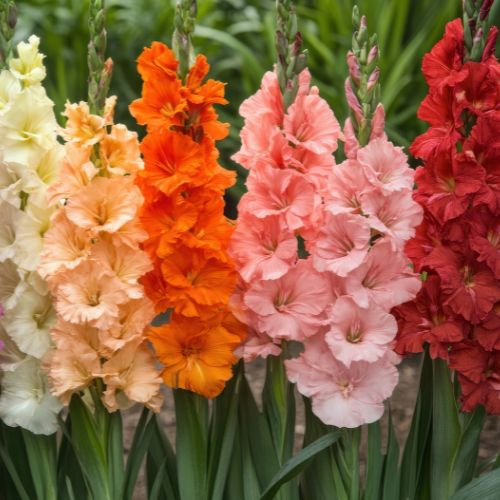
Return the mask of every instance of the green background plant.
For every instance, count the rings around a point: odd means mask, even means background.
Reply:
[[[446,22],[460,15],[461,0],[302,0],[296,2],[300,27],[309,56],[309,66],[314,80],[342,122],[348,114],[342,87],[347,73],[345,55],[351,43],[351,14],[354,3],[358,3],[361,12],[367,16],[370,32],[377,32],[381,51],[381,70],[382,100],[387,110],[387,130],[391,139],[399,145],[408,146],[416,135],[425,129],[416,117],[416,111],[427,90],[420,70],[421,58],[441,36]],[[197,28],[194,39],[196,50],[208,56],[212,66],[211,76],[227,82],[227,95],[231,103],[219,111],[222,118],[232,124],[230,137],[221,144],[223,164],[240,173],[238,185],[230,191],[230,214],[234,216],[235,203],[243,191],[244,172],[229,157],[239,148],[238,133],[242,124],[237,112],[242,101],[257,89],[264,71],[270,69],[275,59],[274,40],[275,21],[274,0],[199,0]],[[15,39],[25,38],[33,32],[42,37],[42,50],[47,56],[48,75],[46,85],[50,96],[56,104],[57,113],[61,111],[66,99],[77,100],[85,98],[87,74],[86,55],[88,38],[87,21],[88,2],[80,0],[18,0],[19,23]],[[114,61],[114,72],[110,92],[119,96],[117,119],[133,129],[139,129],[127,111],[127,105],[140,94],[140,82],[135,67],[135,60],[143,47],[156,40],[169,43],[173,29],[174,0],[107,0],[108,52]],[[500,3],[496,2],[491,21],[500,24]]]

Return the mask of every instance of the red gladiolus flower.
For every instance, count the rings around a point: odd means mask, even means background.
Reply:
[[[423,223],[416,229],[414,238],[407,242],[405,249],[417,272],[424,273],[424,285],[415,300],[395,309],[399,327],[395,350],[400,354],[419,352],[428,344],[431,357],[445,359],[458,374],[462,394],[460,399],[463,411],[472,411],[478,405],[484,405],[489,413],[500,414],[500,65],[493,54],[494,44],[498,30],[494,29],[489,33],[480,62],[465,61],[462,22],[458,19],[447,25],[444,37],[424,58],[422,69],[429,87],[429,93],[420,106],[417,116],[429,124],[429,129],[415,140],[410,149],[413,155],[425,162],[418,168],[415,177],[417,188],[413,197],[424,209]]]

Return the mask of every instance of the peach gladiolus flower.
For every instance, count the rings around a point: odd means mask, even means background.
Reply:
[[[66,127],[62,131],[63,138],[68,142],[78,143],[84,146],[91,146],[99,142],[104,136],[106,132],[105,127],[106,123],[104,118],[97,115],[90,114],[89,105],[85,102],[81,101],[77,104],[67,102],[63,114],[67,119]]]
[[[152,352],[143,345],[139,345],[136,341],[127,344],[102,365],[102,376],[106,386],[103,399],[109,411],[115,411],[121,409],[128,409],[136,402],[143,404],[152,410],[158,412],[161,406],[162,398],[158,391],[158,385],[162,382],[154,366],[155,359]]]
[[[112,233],[117,231],[125,224],[134,218],[136,209],[142,197],[138,188],[133,185],[133,181],[126,177],[114,179],[99,177],[69,200],[66,210],[67,217],[76,225],[84,229],[90,230],[92,234],[96,235],[100,232]]]

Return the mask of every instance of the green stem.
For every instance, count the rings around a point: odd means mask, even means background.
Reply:
[[[285,110],[293,103],[297,94],[299,85],[298,77],[307,64],[307,52],[301,50],[302,42],[302,38],[297,26],[297,18],[294,5],[292,0],[276,0],[277,16],[276,47],[278,57],[277,66],[277,71],[278,79],[283,95],[284,106]]]
[[[488,17],[494,0],[464,0],[463,5],[464,48],[465,50],[464,61],[481,61],[488,36]]]
[[[89,32],[90,40],[88,46],[88,67],[89,71],[88,92],[88,102],[91,113],[96,114],[103,114],[106,97],[108,93],[112,70],[112,63],[111,59],[105,60],[107,40],[105,25],[105,19],[104,0],[91,0],[89,8]]]
[[[380,99],[379,68],[378,69],[379,53],[376,34],[368,36],[367,23],[365,16],[360,17],[358,8],[356,5],[353,10],[353,20],[354,32],[352,40],[352,48],[348,53],[347,58],[349,70],[349,77],[346,83],[346,95],[349,107],[351,121],[359,143],[362,147],[370,141],[372,119]]]
[[[181,80],[184,80],[188,73],[190,68],[193,51],[193,47],[191,37],[194,31],[197,12],[197,5],[196,0],[178,0],[174,21],[175,28],[172,43],[174,52],[179,62],[178,75]]]
[[[1,0],[0,3],[0,69],[8,67],[8,63],[12,53],[12,40],[17,22],[17,13],[14,1],[10,0]]]

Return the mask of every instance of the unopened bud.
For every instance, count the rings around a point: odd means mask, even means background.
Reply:
[[[357,5],[356,4],[353,8],[352,18],[352,22],[355,30],[358,30],[360,25],[360,18],[359,9]]]
[[[296,33],[293,45],[293,55],[297,56],[300,52],[302,44],[302,36],[300,32],[296,32]]]
[[[16,26],[17,22],[17,12],[16,8],[14,4],[11,4],[9,7],[7,19],[8,25],[11,30],[14,30]]]
[[[498,28],[494,27],[491,27],[489,32],[483,52],[482,57],[483,62],[488,60],[495,52],[496,44],[498,33]]]
[[[483,29],[481,28],[479,28],[475,34],[473,39],[473,43],[474,45],[480,43],[481,40],[483,36]]]
[[[360,69],[359,62],[355,56],[352,51],[348,51],[347,56],[347,63],[349,71],[349,73],[351,77],[357,85],[359,85],[361,74]]]
[[[479,17],[481,21],[484,21],[488,16],[493,3],[493,0],[484,0],[480,10],[480,14]]]
[[[367,60],[367,64],[370,65],[378,56],[378,47],[379,46],[375,45],[370,49]]]
[[[370,75],[368,79],[367,86],[367,91],[371,91],[378,81],[379,76],[380,72],[379,68],[377,67]]]
[[[352,87],[352,83],[348,77],[345,82],[345,92],[348,105],[352,111],[354,115],[357,122],[361,123],[363,119],[363,114],[361,105]]]

